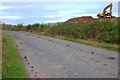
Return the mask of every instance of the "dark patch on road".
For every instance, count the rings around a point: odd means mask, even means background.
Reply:
[[[82,51],[83,51],[83,49],[79,49]]]
[[[37,37],[40,38],[42,37]]]
[[[26,60],[24,61],[28,63],[26,64],[30,64],[27,58],[27,56],[22,57]],[[32,73],[34,70],[33,66],[31,66],[29,65],[31,69]],[[34,73],[37,74],[37,73],[38,72]],[[37,75],[34,76],[37,77]]]
[[[30,67],[33,68],[33,66]]]
[[[24,43],[19,43],[22,44]]]
[[[92,60],[96,62],[101,62],[92,58],[89,59]]]
[[[94,52],[91,53],[94,54]]]
[[[105,66],[109,66],[107,64],[103,64]]]
[[[116,59],[113,57],[108,57],[108,59]]]
[[[24,56],[25,59],[28,57]]]
[[[71,45],[67,45],[65,46],[69,46]]]
[[[37,75],[34,76],[37,77]]]
[[[26,56],[24,56],[25,62],[29,61],[28,60]]]
[[[24,61],[27,62],[29,60],[27,59]]]
[[[49,41],[51,41],[50,39]]]

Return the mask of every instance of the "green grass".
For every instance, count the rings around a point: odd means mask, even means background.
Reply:
[[[21,61],[19,56],[18,56],[16,48],[12,39],[12,38],[7,35],[8,34],[3,33],[2,36],[2,43],[3,41],[2,48],[2,53],[3,51],[2,56],[2,64],[3,62],[2,67],[2,78],[26,78],[27,76],[25,69]]]

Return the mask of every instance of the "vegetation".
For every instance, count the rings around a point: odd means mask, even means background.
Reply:
[[[2,78],[23,78],[27,77],[24,67],[21,62],[19,57],[18,57],[16,49],[11,38],[12,37],[10,37],[4,33],[2,36],[2,43],[3,41],[2,48],[2,53],[3,51],[2,56]]]
[[[71,39],[82,40],[83,42],[83,40],[91,42],[97,42],[103,44],[117,45],[116,46],[118,45],[118,29],[119,31],[118,21],[116,20],[113,21],[99,21],[91,22],[81,23],[83,24],[79,23],[72,23],[74,22],[68,23],[58,23],[60,22],[53,24],[38,24],[40,23],[31,24],[24,26],[22,25],[24,24],[18,24],[17,26],[13,27],[4,27],[4,29],[14,30],[19,31],[25,31],[34,32],[45,35],[60,36],[65,37],[70,39],[71,37]],[[118,47],[114,48],[116,50],[119,48],[116,48]],[[78,41],[77,41],[73,40],[76,42],[78,42]],[[104,46],[99,46],[102,47]],[[104,47],[106,48],[105,45]],[[108,46],[107,48],[109,49]],[[79,43],[80,42],[81,42],[80,40]]]

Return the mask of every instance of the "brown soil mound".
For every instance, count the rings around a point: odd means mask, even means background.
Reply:
[[[81,16],[83,17],[73,18],[68,20],[64,23],[81,23],[94,21],[112,21],[118,18],[114,17],[110,18],[96,18],[96,19],[91,16]]]
[[[83,16],[81,17],[69,19],[69,20],[65,22],[78,22],[82,23],[87,22],[94,21],[94,18],[90,16]]]

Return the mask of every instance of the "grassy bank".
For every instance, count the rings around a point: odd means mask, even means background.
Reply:
[[[7,35],[8,34],[3,33],[2,38],[2,43],[3,41],[2,46],[2,78],[23,78],[27,77],[24,67],[21,61],[20,60],[19,56],[18,55],[14,44],[12,38]]]

